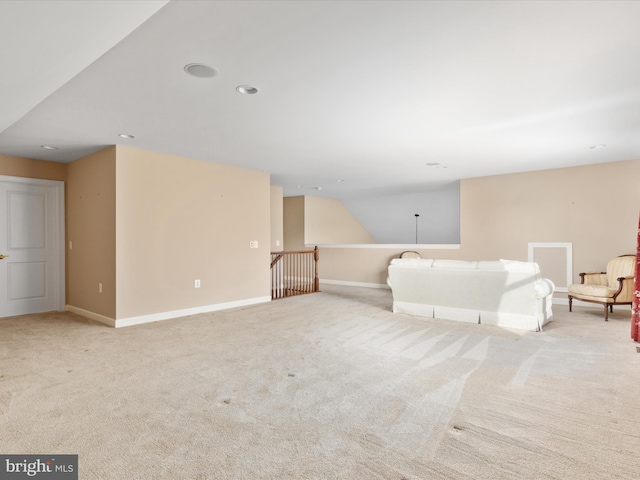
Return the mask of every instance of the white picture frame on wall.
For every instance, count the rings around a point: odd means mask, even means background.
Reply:
[[[528,261],[538,263],[542,276],[551,280],[555,286],[555,291],[560,292],[568,292],[568,286],[573,283],[572,279],[573,275],[572,260],[572,243],[566,242],[540,242],[536,243],[528,243]]]

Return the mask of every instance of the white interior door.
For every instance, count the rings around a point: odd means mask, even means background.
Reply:
[[[64,195],[62,182],[39,180],[16,177],[0,176],[0,255],[4,257],[0,261],[0,317],[19,315],[57,310],[64,310]]]

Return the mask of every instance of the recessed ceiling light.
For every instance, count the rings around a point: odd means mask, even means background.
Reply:
[[[431,163],[426,163],[427,166],[438,166],[441,164],[438,162],[429,162]]]
[[[322,187],[318,186],[317,186],[313,188],[317,190],[322,190]]]
[[[339,182],[344,182],[344,179],[337,179],[337,182],[341,183]]]
[[[58,150],[59,148],[60,147],[56,147],[48,145],[42,145],[41,148],[49,150]]]
[[[122,133],[118,135],[122,138],[130,139],[134,139],[135,137],[135,135],[128,134],[124,134]]]
[[[602,148],[606,147],[606,144],[599,144],[595,145],[588,147],[591,149],[595,149]]]
[[[248,85],[240,85],[236,87],[236,89],[239,93],[251,95],[258,93],[258,89],[252,86]]]
[[[217,75],[217,71],[213,68],[207,65],[200,63],[193,63],[185,65],[184,69],[187,74],[200,78],[209,78],[213,77]]]
[[[296,185],[296,188],[305,188],[301,185]]]

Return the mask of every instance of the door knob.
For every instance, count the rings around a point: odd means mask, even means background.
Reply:
[[[3,258],[7,258],[10,256],[8,255],[1,255],[0,253],[0,260],[5,259]]]

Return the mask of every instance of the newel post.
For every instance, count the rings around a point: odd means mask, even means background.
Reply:
[[[319,286],[318,265],[319,255],[319,251],[318,246],[315,246],[314,251],[314,261],[315,265],[314,282],[314,292],[318,292],[320,291]]]

